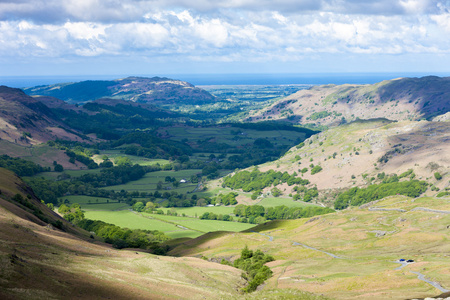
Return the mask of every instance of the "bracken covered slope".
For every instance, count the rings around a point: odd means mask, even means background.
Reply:
[[[355,186],[364,186],[370,183],[370,179],[381,173],[399,175],[409,170],[413,171],[416,176],[415,179],[425,180],[443,190],[450,186],[450,122],[407,121],[395,122],[384,119],[375,119],[371,120],[360,120],[324,131],[307,139],[302,148],[293,147],[279,160],[258,166],[261,171],[273,170],[291,173],[297,172],[302,177],[307,179],[320,190],[328,190],[345,189]],[[293,186],[283,185],[279,186],[285,196],[292,192]],[[322,171],[313,175],[311,171],[311,164],[321,166]],[[434,172],[438,172],[444,177],[438,181],[434,176]],[[299,172],[306,167],[308,172],[303,173]],[[428,194],[437,194],[429,189]],[[266,192],[270,191],[269,187]]]
[[[0,86],[0,139],[14,143],[27,146],[41,143],[56,138],[82,141],[83,140],[79,133],[70,129],[44,104],[40,101],[33,98],[25,94],[22,90],[11,88],[4,86]]]
[[[436,116],[444,114],[450,111],[450,77],[443,78],[432,76],[418,78],[402,78],[384,81],[371,85],[334,85],[316,86],[306,90],[302,90],[278,101],[271,106],[260,111],[256,111],[246,120],[253,121],[283,119],[293,122],[303,124],[314,123],[324,125],[337,125],[358,119],[383,118],[394,120],[409,120],[430,119]]]
[[[17,177],[10,172],[0,168],[0,299],[175,299],[211,299],[224,298],[232,299],[240,296],[238,290],[244,283],[240,276],[240,271],[231,267],[194,258],[179,258],[155,256],[147,253],[125,250],[117,250],[88,237],[88,233],[74,227],[60,218],[37,200],[30,189]],[[64,232],[40,219],[45,219],[51,222],[61,220]],[[17,193],[23,196],[27,204],[23,205],[12,200]],[[37,214],[35,210],[40,210],[43,214]]]

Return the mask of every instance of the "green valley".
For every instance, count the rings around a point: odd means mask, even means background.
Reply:
[[[450,289],[449,254],[450,174],[450,134],[447,78],[429,77],[391,80],[372,85],[314,86],[205,86],[205,90],[182,81],[165,78],[130,77],[111,81],[86,81],[28,88],[24,91],[4,87],[0,88],[0,155],[0,260],[7,267],[0,272],[0,297],[23,299],[38,290],[38,298],[64,298],[79,289],[79,297],[96,299],[111,295],[134,298],[309,299],[408,299],[442,295],[447,298]],[[48,287],[24,278],[36,278],[39,269]]]

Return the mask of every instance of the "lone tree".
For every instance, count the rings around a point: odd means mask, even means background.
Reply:
[[[436,172],[435,171],[434,176],[436,179],[437,180],[441,180],[442,179],[442,175],[438,172]]]

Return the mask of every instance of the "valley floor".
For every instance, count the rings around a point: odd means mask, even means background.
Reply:
[[[296,289],[339,299],[400,299],[436,296],[450,289],[450,222],[450,199],[422,198],[413,199],[400,196],[393,196],[374,204],[308,219],[274,221],[256,227],[245,233],[221,234],[200,237],[177,247],[170,254],[180,256],[192,256],[203,255],[212,260],[233,259],[238,249],[246,245],[253,249],[257,248],[274,256],[276,260],[268,264],[274,273],[273,277],[269,279],[264,289]],[[398,268],[400,259],[413,260],[402,268]],[[434,286],[429,282],[436,282]]]

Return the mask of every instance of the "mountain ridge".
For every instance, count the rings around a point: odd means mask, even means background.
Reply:
[[[1,86],[0,89],[0,138],[17,144],[29,146],[45,142],[51,139],[59,138],[63,138],[80,141],[85,140],[81,135],[67,126],[54,114],[52,110],[39,100],[25,94],[22,90],[18,89]]]
[[[24,90],[27,94],[37,96],[51,96],[73,103],[80,103],[87,102],[102,98],[112,98],[144,103],[148,103],[160,105],[182,104],[187,105],[193,105],[211,103],[215,102],[215,97],[208,92],[196,87],[188,82],[162,77],[155,77],[151,78],[143,77],[128,77],[123,79],[96,81],[92,80],[73,83],[66,83],[26,88]]]
[[[450,77],[427,76],[420,78],[401,78],[383,81],[375,84],[357,85],[348,84],[342,85],[330,85],[314,86],[307,90],[302,90],[276,102],[268,108],[255,112],[246,119],[247,121],[274,120],[284,120],[301,124],[318,124],[328,126],[333,126],[359,119],[379,118],[383,117],[392,120],[419,120],[424,118],[429,120],[434,117],[450,112]]]

